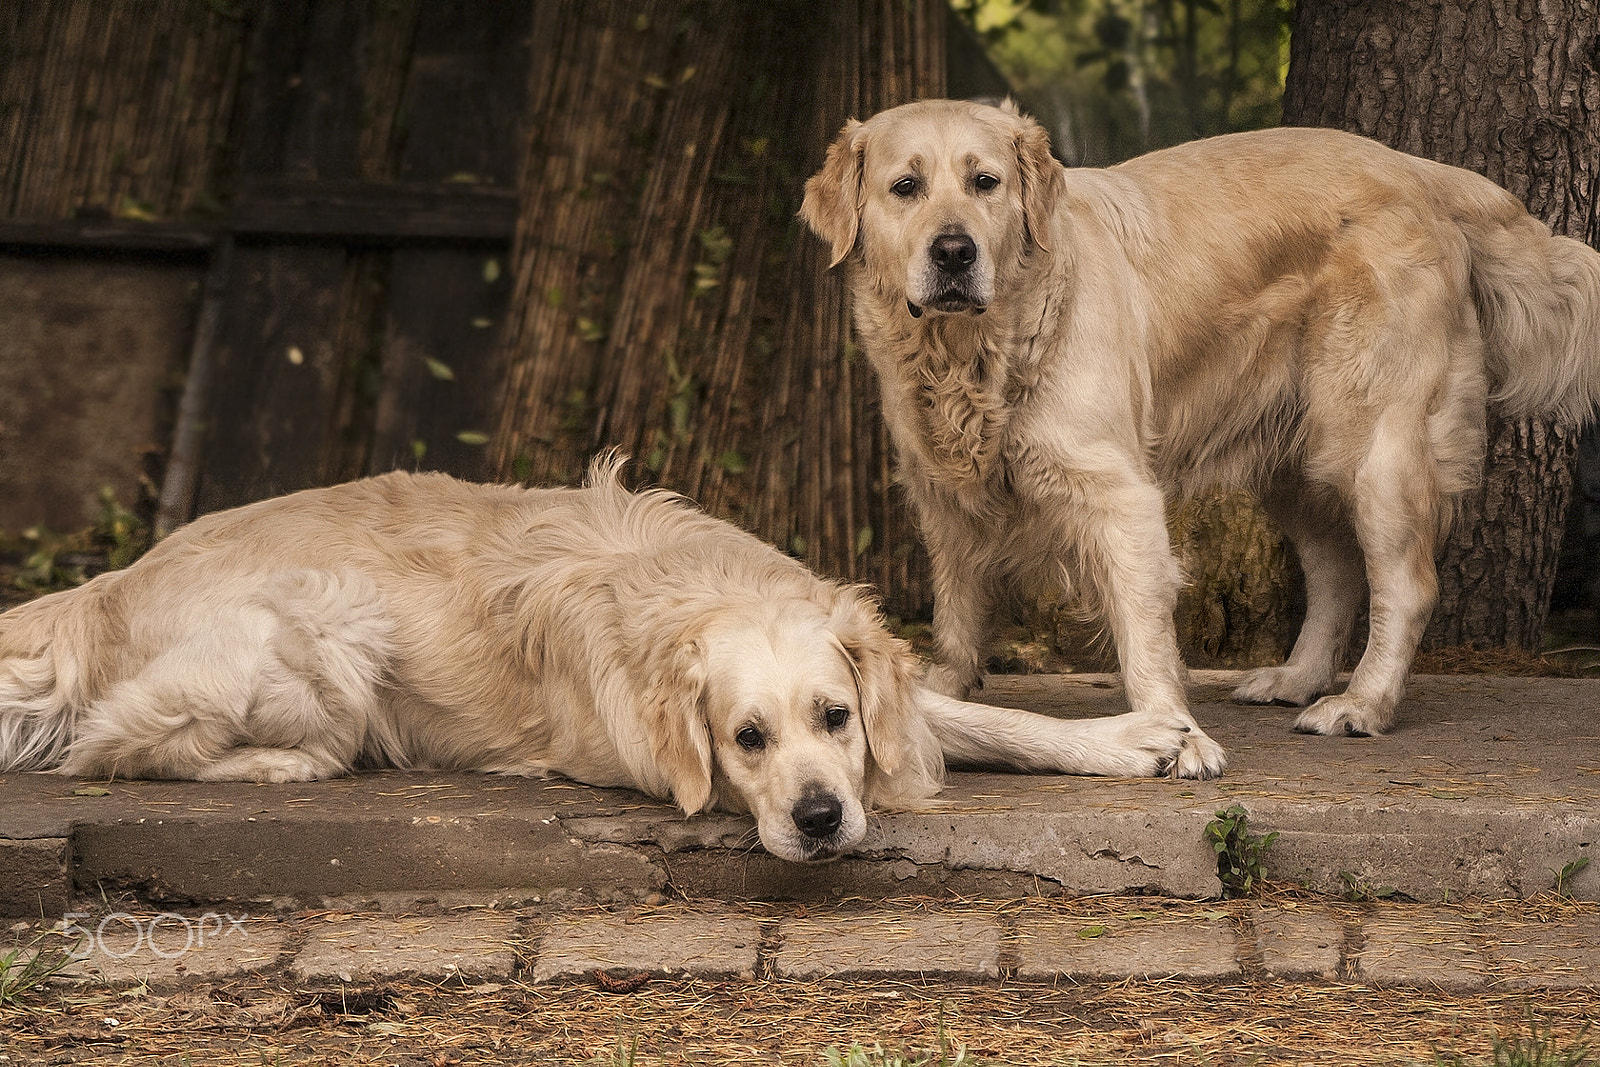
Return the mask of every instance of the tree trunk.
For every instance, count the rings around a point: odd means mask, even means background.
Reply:
[[[1369,136],[1403,151],[1476,170],[1511,190],[1556,231],[1597,244],[1596,205],[1600,186],[1600,0],[1490,0],[1469,4],[1421,0],[1348,1],[1302,0],[1297,7],[1284,105],[1284,124],[1339,127]],[[1543,630],[1571,488],[1576,433],[1546,424],[1507,422],[1491,413],[1486,471],[1481,488],[1464,496],[1440,562],[1441,598],[1424,641],[1426,647],[1512,645],[1536,650]]]
[[[571,483],[596,451],[615,445],[635,457],[634,476],[672,487],[834,576],[874,582],[904,609],[926,606],[914,527],[891,481],[889,451],[870,370],[851,346],[844,278],[826,270],[826,252],[795,222],[802,184],[845,119],[945,90],[946,9],[942,0],[869,0],[820,6],[796,0],[757,4],[733,0],[647,0],[641,3],[559,1],[535,7],[529,134],[513,263],[513,309],[500,345],[508,382],[491,455],[502,476],[542,483]]]

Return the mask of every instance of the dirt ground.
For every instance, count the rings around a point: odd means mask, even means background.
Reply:
[[[1011,982],[986,985],[907,981],[707,980],[656,978],[627,991],[610,992],[595,981],[547,986],[511,981],[472,985],[399,984],[330,990],[291,989],[244,981],[161,994],[139,989],[114,994],[51,990],[29,997],[23,1008],[0,1009],[0,1063],[258,1066],[263,1064],[324,1064],[423,1067],[545,1063],[824,1065],[828,1047],[879,1046],[889,1055],[938,1059],[942,1036],[947,1062],[964,1046],[970,1063],[1023,1065],[1292,1064],[1350,1067],[1491,1062],[1493,1043],[1541,1034],[1571,1052],[1600,1010],[1600,991],[1461,996],[1333,983],[1198,983],[1186,981],[1043,985]]]

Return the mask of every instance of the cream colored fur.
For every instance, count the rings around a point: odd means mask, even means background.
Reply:
[[[802,216],[852,272],[856,329],[882,383],[883,408],[933,562],[940,689],[959,695],[976,682],[993,612],[1007,586],[1072,588],[1101,613],[1116,644],[1131,708],[1190,723],[1172,617],[1180,576],[1163,523],[1166,500],[1227,482],[1256,489],[1297,546],[1307,579],[1308,619],[1285,666],[1253,672],[1234,696],[1245,702],[1313,703],[1295,723],[1304,732],[1376,734],[1391,726],[1407,670],[1438,595],[1434,560],[1455,496],[1482,476],[1486,404],[1580,422],[1600,403],[1600,253],[1550,232],[1505,191],[1475,174],[1394,152],[1364,138],[1326,130],[1282,129],[1220,137],[1157,152],[1110,169],[1064,169],[1050,157],[1045,131],[1012,107],[926,100],[847,125],[806,187]],[[1362,602],[1371,597],[1367,648],[1345,693],[1329,696]]]
[[[1184,731],[1137,714],[1073,722],[953,700],[921,688],[917,663],[861,590],[824,581],[776,550],[662,492],[630,494],[617,483],[618,460],[602,460],[585,488],[530,490],[400,473],[304,492],[205,517],[174,533],[133,566],[0,614],[0,771],[55,769],[70,775],[277,781],[312,780],[380,766],[562,775],[595,785],[633,787],[694,813],[710,807],[752,812],[764,847],[786,860],[826,859],[862,839],[869,806],[911,806],[939,790],[946,757],[1035,771],[1137,776],[1164,773],[1190,743]]]

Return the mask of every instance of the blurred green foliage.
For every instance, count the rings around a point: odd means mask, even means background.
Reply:
[[[952,7],[976,32],[1026,108],[1050,128],[1057,154],[1070,165],[1101,166],[1199,137],[1276,125],[1280,119],[1283,82],[1287,67],[1291,0],[951,0]]]

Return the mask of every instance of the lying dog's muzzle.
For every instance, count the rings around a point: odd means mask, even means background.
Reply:
[[[838,799],[830,794],[808,794],[799,800],[791,810],[791,816],[796,827],[811,841],[822,841],[835,835],[843,822],[843,807]]]

